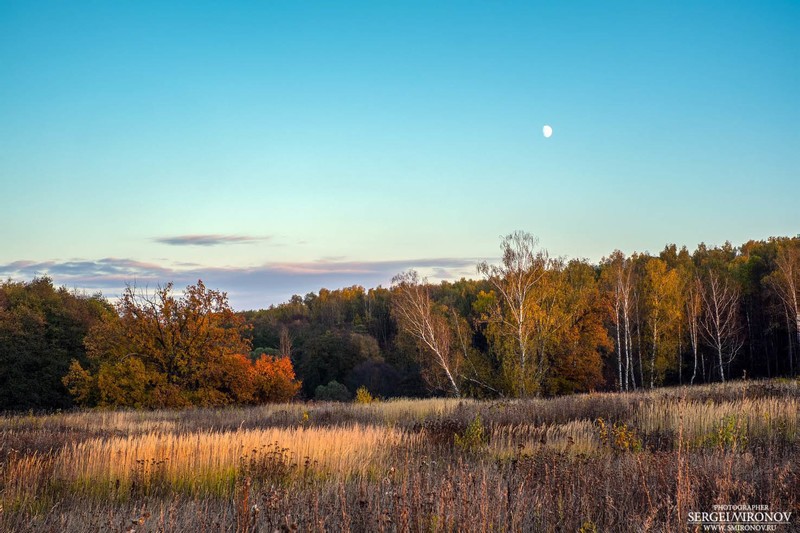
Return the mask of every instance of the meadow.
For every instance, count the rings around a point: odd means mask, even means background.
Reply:
[[[626,393],[595,393],[546,399],[484,401],[449,399],[397,400],[366,403],[293,403],[241,408],[137,411],[73,411],[43,415],[19,414],[0,416],[0,531],[393,531],[431,532],[462,531],[695,531],[687,522],[689,513],[711,511],[714,505],[764,504],[774,511],[793,512],[792,528],[800,528],[800,381],[773,380],[659,389]]]

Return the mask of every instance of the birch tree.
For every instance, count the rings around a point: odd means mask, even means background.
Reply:
[[[788,323],[794,322],[795,333],[798,346],[800,346],[800,246],[791,240],[778,241],[777,250],[777,255],[775,259],[775,270],[767,279],[767,283],[782,302],[786,313]],[[789,367],[790,375],[794,373],[793,351],[790,340],[789,353]]]
[[[716,353],[721,381],[725,383],[725,376],[724,367],[734,359],[743,345],[741,334],[738,314],[739,300],[739,289],[729,277],[717,271],[713,268],[709,268],[706,275],[702,293],[703,305],[705,310],[704,319],[700,322],[702,335],[708,344]]]
[[[685,305],[687,327],[693,358],[693,370],[690,384],[693,384],[697,374],[699,346],[700,342],[700,326],[702,318],[702,294],[703,288],[700,279],[690,273],[691,278],[687,281],[684,305]],[[705,362],[704,359],[700,364],[705,382]]]
[[[393,310],[401,328],[416,339],[419,347],[423,352],[429,354],[433,367],[443,373],[454,396],[459,397],[461,393],[457,380],[462,357],[460,348],[454,341],[449,320],[449,309],[443,309],[432,300],[427,279],[419,277],[416,271],[410,270],[394,277],[392,283],[396,293],[393,303]]]
[[[633,265],[631,260],[620,251],[616,249],[604,262],[603,280],[612,302],[612,322],[615,334],[618,370],[618,381],[620,390],[629,390],[629,387],[635,388],[635,378],[632,351],[633,347],[632,336],[633,300],[634,287],[633,278]]]
[[[286,326],[282,326],[280,329],[279,338],[279,352],[280,356],[285,358],[290,359],[292,354],[293,341]]]
[[[541,349],[537,349],[537,341],[541,344],[545,318],[541,302],[537,298],[545,297],[543,284],[546,273],[551,262],[547,251],[538,248],[538,240],[529,233],[518,231],[504,237],[501,242],[502,260],[501,265],[491,265],[486,262],[478,264],[478,272],[485,276],[497,294],[497,305],[492,309],[487,318],[492,324],[499,350],[503,355],[503,366],[517,395],[525,397],[539,392],[545,375],[547,364]]]

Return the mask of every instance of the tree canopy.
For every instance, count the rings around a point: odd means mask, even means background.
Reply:
[[[181,296],[174,295],[172,283],[160,288],[151,293],[129,286],[116,306],[117,314],[108,315],[90,329],[85,341],[88,352],[89,369],[84,369],[78,361],[73,362],[63,381],[80,403],[107,406],[161,407],[179,407],[191,405],[211,406],[273,400],[289,400],[299,390],[289,358],[262,354],[255,362],[249,359],[251,344],[246,335],[249,328],[243,317],[231,310],[225,293],[207,289],[201,280],[195,285],[189,285]]]
[[[0,409],[16,409],[64,408],[72,405],[72,400],[61,380],[67,370],[72,359],[84,363],[87,359],[84,339],[91,327],[103,317],[113,314],[111,306],[98,295],[88,296],[69,291],[65,288],[55,288],[51,279],[44,277],[35,279],[28,283],[8,281],[0,283]]]
[[[716,246],[699,245],[694,251],[668,244],[659,254],[614,252],[597,263],[551,257],[532,235],[519,231],[502,238],[498,263],[480,263],[476,278],[432,283],[413,271],[399,274],[390,287],[322,289],[261,310],[235,312],[223,292],[208,289],[201,281],[176,293],[171,283],[150,292],[130,286],[113,306],[98,295],[87,296],[54,287],[48,278],[0,284],[0,405],[3,409],[60,408],[79,405],[152,407],[254,403],[302,398],[351,398],[361,386],[377,397],[444,395],[480,397],[551,395],[596,390],[629,390],[668,384],[719,381],[741,377],[797,375],[800,329],[800,238],[777,238]]]

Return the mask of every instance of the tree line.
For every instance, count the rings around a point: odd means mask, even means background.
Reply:
[[[150,407],[255,403],[301,398],[348,400],[360,386],[379,396],[521,397],[723,381],[734,378],[797,375],[797,349],[800,344],[800,238],[776,238],[710,247],[701,244],[693,251],[668,244],[659,254],[613,252],[595,265],[585,260],[552,257],[529,233],[516,232],[501,238],[501,261],[476,265],[477,278],[430,283],[413,270],[397,274],[390,287],[323,289],[262,310],[234,312],[224,292],[207,289],[201,281],[176,296],[171,283],[152,292],[129,286],[114,306],[99,295],[86,296],[55,287],[48,278],[0,284],[0,407],[5,409],[58,408],[81,405]]]

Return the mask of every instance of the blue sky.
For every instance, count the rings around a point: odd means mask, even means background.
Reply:
[[[325,286],[386,284],[395,272],[417,266],[435,279],[475,274],[474,263],[498,255],[499,236],[520,228],[536,234],[552,254],[596,260],[616,249],[658,252],[668,241],[693,246],[800,233],[800,96],[800,5],[796,2],[280,2],[0,2],[0,276],[24,279],[47,272],[59,283],[114,294],[125,281],[190,283],[196,276],[229,293],[237,308],[260,307]],[[543,123],[555,128],[550,140],[540,134]]]

